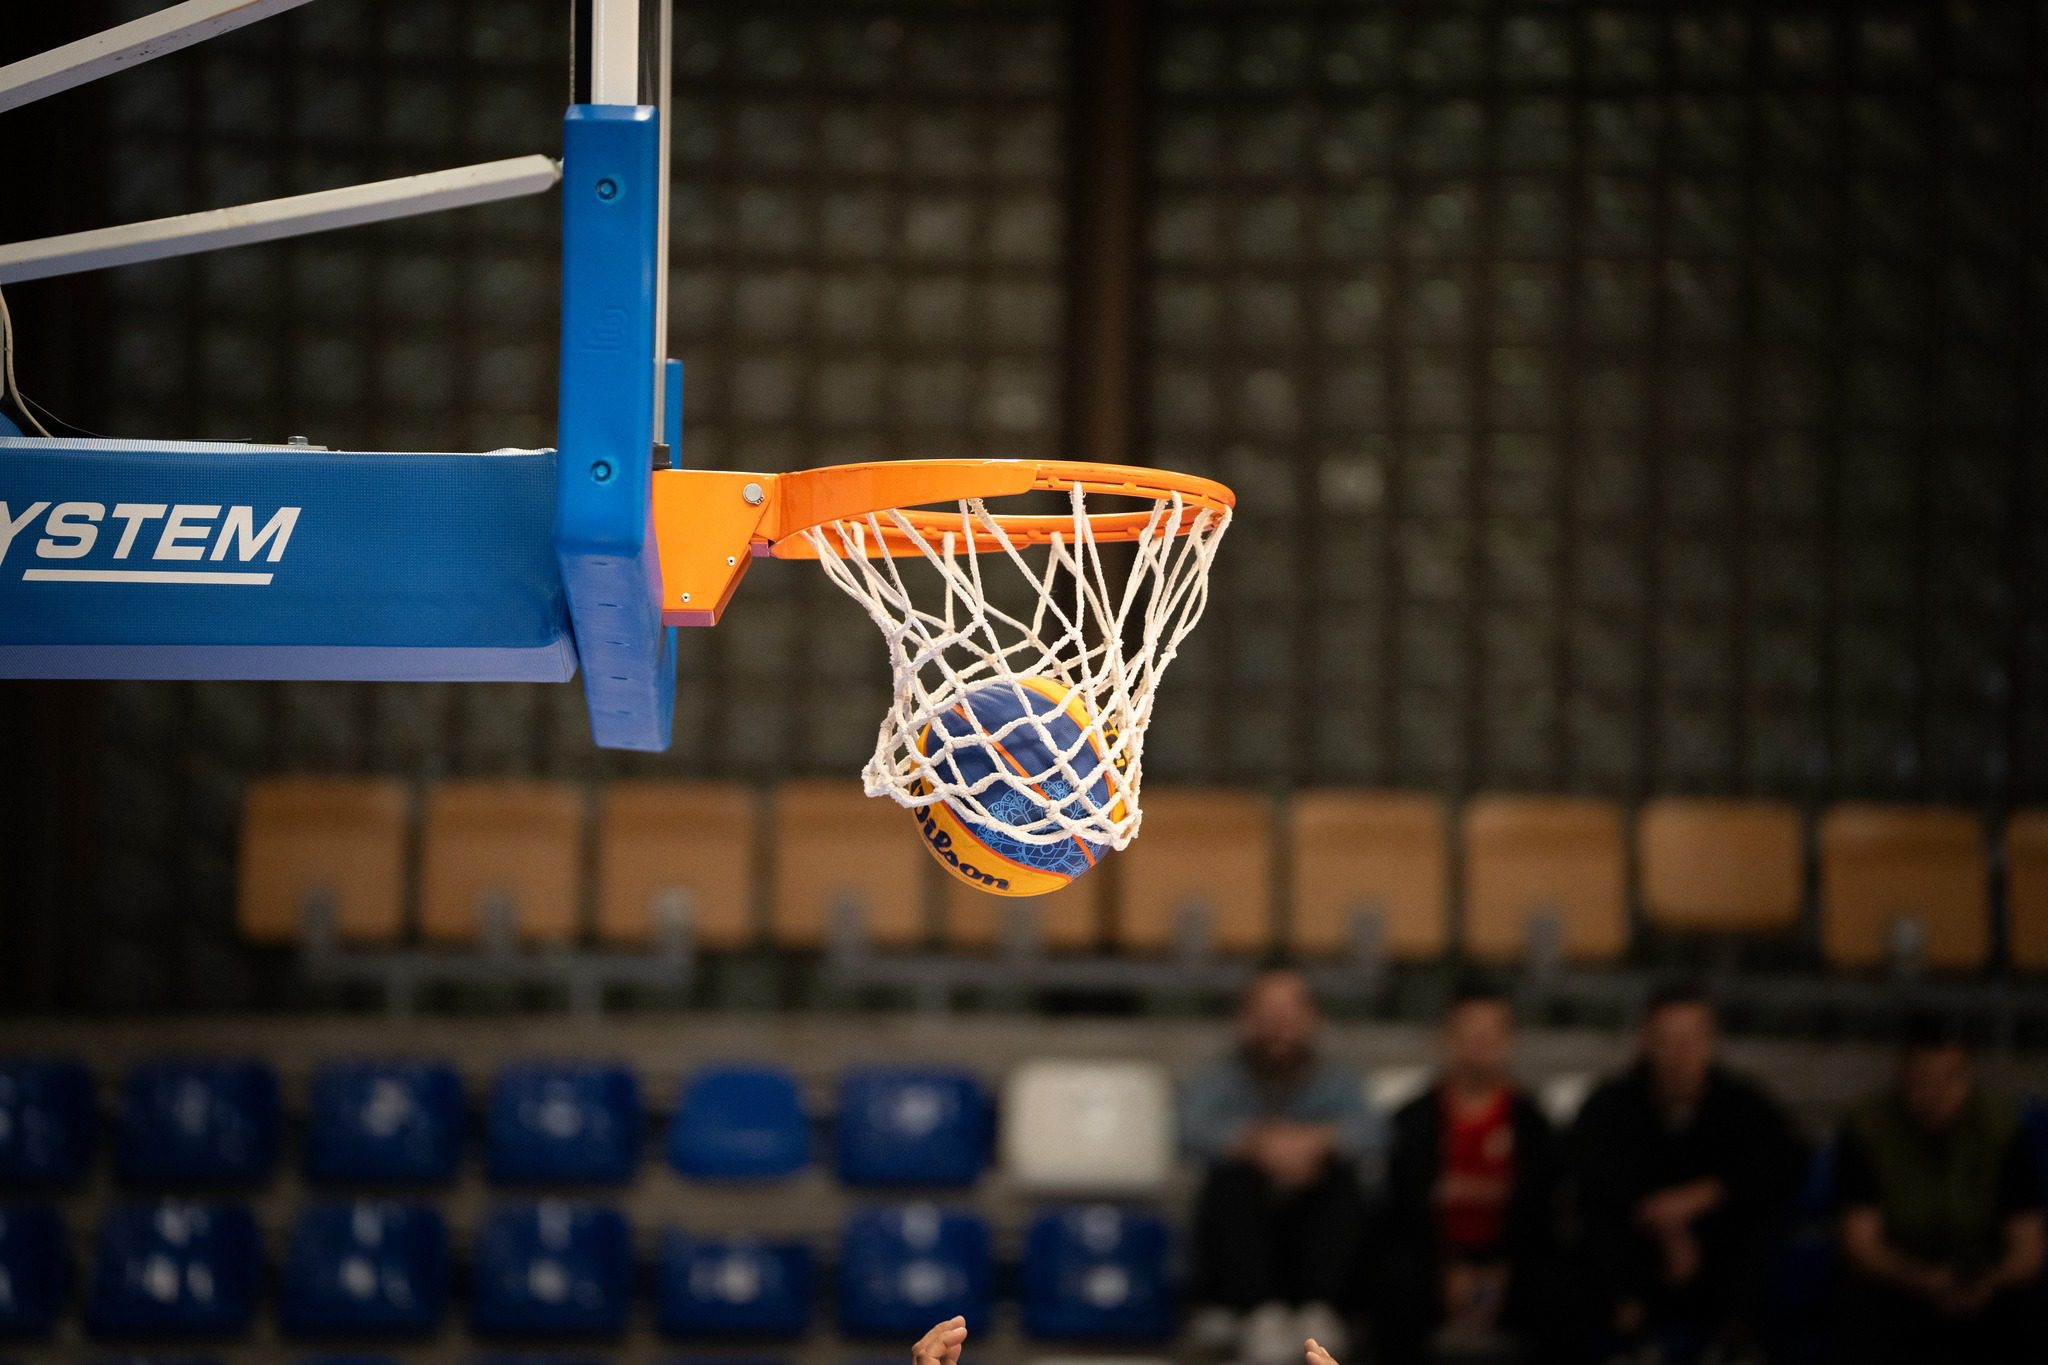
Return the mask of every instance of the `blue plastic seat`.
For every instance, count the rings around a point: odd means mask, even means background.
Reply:
[[[276,1166],[281,1122],[277,1077],[269,1065],[252,1061],[165,1060],[139,1065],[126,1081],[118,1161],[121,1177],[131,1182],[155,1184],[255,1184],[268,1179]]]
[[[73,1061],[0,1060],[0,1187],[72,1185],[82,1179],[90,1165],[98,1134],[94,1083],[86,1067]]]
[[[795,1080],[778,1068],[733,1066],[706,1069],[683,1083],[669,1134],[668,1155],[672,1168],[684,1176],[711,1181],[745,1181],[784,1178],[802,1170],[810,1161],[810,1130]]]
[[[329,1063],[314,1073],[309,1096],[304,1163],[306,1178],[318,1182],[401,1183],[448,1183],[455,1178],[463,1142],[463,1090],[455,1068],[439,1062],[362,1060]]]
[[[1156,1214],[1101,1205],[1048,1210],[1034,1218],[1027,1235],[1020,1295],[1024,1329],[1028,1335],[1041,1338],[1161,1341],[1174,1330],[1174,1302],[1170,1268],[1170,1236],[1165,1222]]]
[[[449,1276],[448,1232],[441,1213],[423,1206],[363,1201],[316,1205],[302,1213],[293,1227],[285,1259],[281,1319],[286,1330],[297,1335],[338,1336],[424,1335],[437,1329],[445,1317]]]
[[[858,1186],[968,1187],[978,1181],[986,1166],[992,1138],[992,1107],[987,1091],[972,1074],[954,1070],[880,1067],[852,1071],[842,1079],[838,1094],[837,1144],[840,1180]]]
[[[472,1327],[481,1334],[533,1336],[616,1336],[626,1324],[631,1284],[631,1246],[627,1223],[615,1209],[576,1202],[546,1201],[540,1203],[503,1206],[490,1213],[477,1236],[472,1281]]]
[[[62,1313],[70,1286],[70,1251],[64,1222],[55,1210],[42,1204],[0,1206],[0,1338],[39,1337],[49,1335]]]
[[[254,1213],[244,1206],[166,1203],[122,1206],[109,1212],[99,1230],[87,1315],[89,1329],[101,1336],[234,1335],[247,1331],[255,1315],[260,1289],[263,1250]]]
[[[489,1103],[487,1141],[489,1174],[494,1181],[512,1183],[576,1183],[621,1184],[631,1179],[639,1163],[643,1126],[639,1086],[634,1075],[622,1067],[535,1063],[510,1067],[497,1078]]]
[[[970,1323],[986,1321],[991,1299],[992,1265],[988,1224],[976,1214],[921,1205],[860,1209],[850,1217],[841,1237],[838,1306],[841,1330],[852,1336],[916,1339],[934,1323],[957,1314],[966,1316]]]
[[[812,1250],[804,1244],[706,1240],[672,1228],[662,1236],[657,1290],[659,1326],[664,1332],[683,1337],[794,1337],[808,1332],[811,1323],[814,1274]]]

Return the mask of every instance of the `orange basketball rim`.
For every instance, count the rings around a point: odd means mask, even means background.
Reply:
[[[653,517],[661,567],[663,620],[668,625],[708,626],[716,624],[753,557],[815,558],[818,552],[803,532],[845,519],[874,518],[870,554],[913,555],[926,553],[923,538],[954,537],[962,549],[985,550],[1036,545],[1076,535],[1073,516],[988,513],[986,519],[963,518],[959,504],[1037,492],[1071,492],[1138,500],[1147,508],[1087,513],[1087,533],[1098,542],[1134,541],[1152,534],[1182,535],[1206,514],[1228,514],[1236,499],[1229,487],[1209,479],[1167,470],[1076,461],[1017,459],[954,459],[858,463],[777,474],[694,470],[658,470],[653,477]],[[1162,514],[1176,519],[1162,527]]]

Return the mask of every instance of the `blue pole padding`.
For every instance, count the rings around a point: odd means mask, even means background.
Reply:
[[[659,259],[659,120],[654,107],[580,105],[569,108],[564,124],[562,321],[558,445],[560,453],[554,543],[582,664],[593,737],[603,747],[659,751],[669,745],[674,700],[674,632],[661,623],[659,561],[651,524],[657,272],[667,265]]]
[[[683,363],[680,359],[670,358],[664,364],[664,426],[663,441],[670,450],[671,465],[682,468],[681,452],[684,381]]]

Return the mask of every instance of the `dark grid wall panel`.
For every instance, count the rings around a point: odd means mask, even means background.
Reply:
[[[849,5],[813,0],[808,3],[677,6],[671,312],[676,350],[685,360],[685,464],[775,470],[870,459],[1058,454],[1062,397],[1065,6],[1056,0],[969,4]],[[854,773],[869,753],[887,696],[886,653],[870,620],[811,565],[763,563],[748,575],[725,628],[684,637],[678,724],[683,759],[714,771],[766,776],[791,771]]]
[[[1180,665],[1151,751],[1158,772],[1208,778],[1507,788],[1931,797],[1992,804],[2048,796],[2048,562],[2039,545],[2048,471],[2040,440],[2044,81],[2041,9],[2024,5],[1352,5],[1166,3],[1155,53],[1144,409],[1151,457],[1223,474],[1244,496],[1207,624]]]
[[[1064,274],[1065,7],[1053,0],[976,4],[767,2],[677,6],[670,349],[687,364],[685,464],[778,470],[839,459],[1058,453]],[[231,922],[236,818],[247,778],[277,770],[523,776],[857,774],[887,703],[885,648],[867,617],[808,564],[763,563],[748,576],[726,628],[684,634],[675,749],[662,757],[593,750],[580,685],[108,684],[92,689],[91,821],[116,833],[96,866],[90,992],[105,1005],[281,1003],[240,950]],[[554,195],[108,274],[108,434],[284,437],[354,448],[476,449],[553,444],[560,202]],[[327,0],[107,81],[106,221],[150,217],[537,151],[558,155],[567,84],[568,6],[560,0]]]

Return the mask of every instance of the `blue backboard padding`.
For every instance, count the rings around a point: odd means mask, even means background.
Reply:
[[[594,739],[605,747],[660,750],[668,746],[674,701],[674,631],[662,625],[658,552],[651,528],[657,278],[667,264],[659,260],[660,123],[652,106],[583,106],[571,106],[564,123],[562,328],[558,429],[559,463],[555,543],[581,659]]]
[[[576,655],[551,541],[556,460],[552,452],[397,454],[108,443],[22,442],[0,451],[0,674],[34,676],[567,680]],[[192,582],[166,575],[208,575]]]
[[[664,362],[663,442],[668,445],[672,464],[681,466],[681,452],[684,381],[683,361],[671,357]]]

